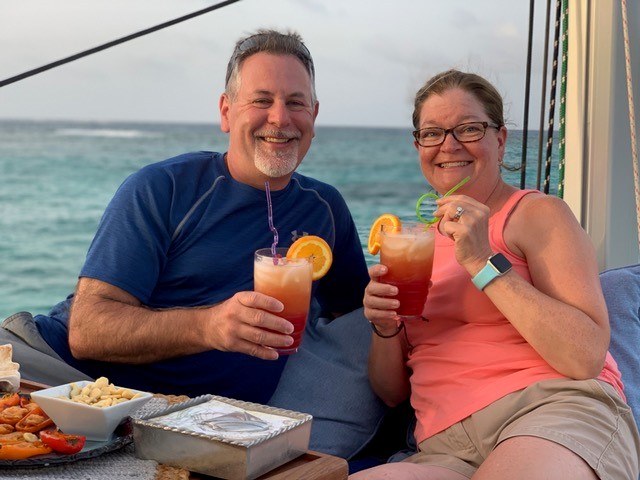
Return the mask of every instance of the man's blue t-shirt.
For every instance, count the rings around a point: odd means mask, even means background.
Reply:
[[[127,291],[148,307],[157,308],[204,306],[222,302],[238,292],[253,290],[253,254],[255,250],[271,246],[274,238],[269,226],[266,192],[238,182],[231,177],[221,153],[198,152],[186,154],[147,166],[130,176],[120,187],[104,213],[79,276],[101,280]],[[287,357],[274,361],[264,361],[244,354],[224,352],[214,350],[144,365],[135,365],[76,360],[70,354],[67,338],[68,305],[71,297],[48,316],[35,316],[41,335],[66,362],[93,377],[104,375],[117,384],[159,393],[197,395],[209,393],[263,403],[269,399],[277,383]],[[368,281],[366,265],[355,225],[343,198],[334,187],[294,172],[289,185],[283,190],[271,192],[274,224],[279,234],[279,247],[289,247],[299,236],[316,235],[326,240],[333,249],[333,264],[327,275],[313,284],[313,298],[322,313],[348,312],[361,306],[364,288]],[[177,324],[176,329],[190,328]]]

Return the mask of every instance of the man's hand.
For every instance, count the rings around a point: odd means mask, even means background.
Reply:
[[[273,360],[278,358],[278,354],[273,348],[289,347],[293,342],[293,338],[289,335],[293,332],[293,325],[277,315],[285,308],[282,303],[274,298],[254,291],[237,293],[229,299],[211,308],[210,315],[211,341],[215,348],[222,351],[231,351],[243,353],[262,359]]]

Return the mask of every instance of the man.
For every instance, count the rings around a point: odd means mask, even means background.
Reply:
[[[272,349],[291,345],[293,325],[277,314],[284,308],[278,300],[253,291],[253,254],[256,249],[270,246],[274,240],[267,217],[266,181],[271,192],[274,224],[280,235],[278,246],[287,247],[300,236],[312,234],[324,238],[333,249],[333,264],[328,274],[313,285],[312,303],[315,314],[336,316],[360,307],[368,277],[359,238],[347,206],[335,188],[294,172],[311,146],[318,109],[314,81],[314,66],[310,53],[297,34],[263,30],[238,42],[228,65],[225,91],[219,101],[222,130],[230,134],[227,153],[193,152],[147,166],[126,179],[106,209],[90,248],[75,293],[45,316],[19,313],[4,321],[0,343],[12,342],[24,378],[53,384],[106,375],[114,384],[161,393],[196,395],[211,393],[264,404],[271,397],[286,361]]]

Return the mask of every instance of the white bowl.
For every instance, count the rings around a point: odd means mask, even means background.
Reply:
[[[71,401],[60,396],[69,397],[71,389],[70,383],[30,393],[31,397],[55,423],[60,430],[66,434],[83,435],[90,441],[108,441],[118,425],[128,416],[148,402],[152,397],[151,393],[128,389],[134,393],[141,393],[140,397],[107,407],[98,407]],[[86,385],[94,382],[84,381],[74,382],[81,388]]]

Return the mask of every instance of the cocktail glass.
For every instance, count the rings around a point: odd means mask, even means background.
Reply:
[[[291,335],[294,340],[292,346],[274,349],[281,354],[289,354],[297,352],[305,327],[310,305],[313,266],[311,257],[290,259],[286,258],[287,248],[275,248],[275,257],[271,248],[264,248],[256,251],[254,257],[254,290],[278,299],[284,304],[284,310],[276,314],[286,319],[293,324],[294,330]]]
[[[397,314],[403,319],[421,318],[428,293],[433,266],[435,243],[435,232],[434,227],[418,222],[403,222],[401,226],[382,225],[381,234],[380,262],[387,267],[388,272],[380,278],[381,282],[394,285],[398,288],[398,294],[394,297],[400,301],[400,306],[397,310]]]

